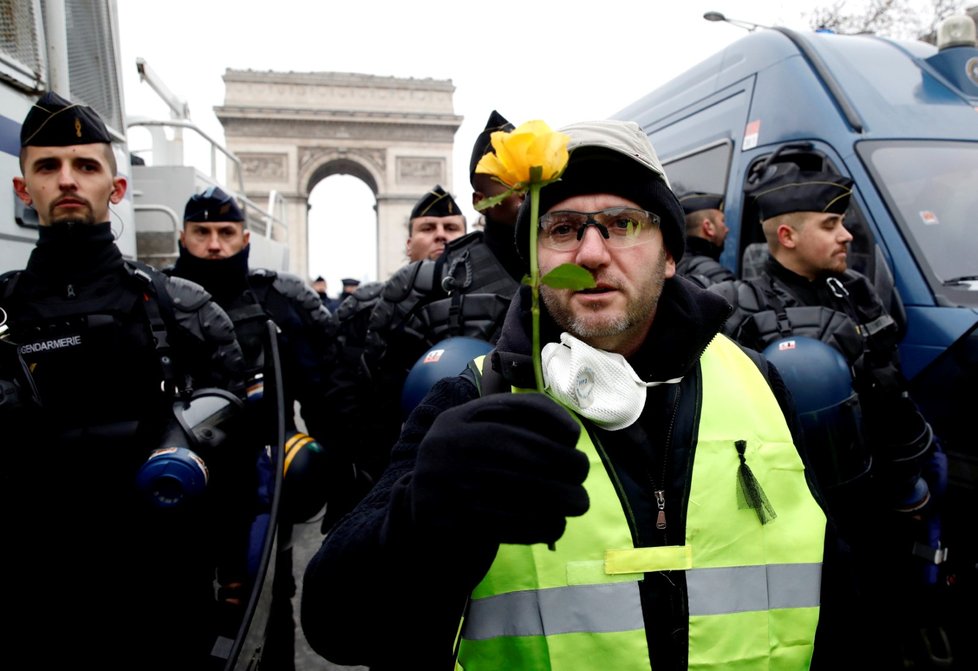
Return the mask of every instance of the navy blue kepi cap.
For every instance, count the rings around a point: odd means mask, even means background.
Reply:
[[[92,108],[71,102],[50,91],[43,94],[39,100],[34,104],[23,121],[20,137],[21,146],[66,146],[99,143],[111,143],[112,139],[105,125],[99,116]]]
[[[844,214],[848,206],[852,191],[853,179],[829,172],[787,171],[757,185],[752,195],[757,204],[760,219],[764,220],[783,214],[795,212],[817,212],[839,214]]]
[[[469,171],[471,181],[475,174],[477,166],[482,157],[488,153],[493,152],[491,141],[491,136],[493,132],[502,131],[509,132],[515,129],[514,125],[497,112],[493,110],[488,119],[485,128],[476,139],[471,153]]]
[[[723,195],[703,192],[691,192],[679,197],[679,201],[686,215],[702,210],[723,210]]]
[[[205,222],[244,222],[245,218],[235,199],[218,187],[210,187],[200,194],[196,194],[189,199],[186,205],[184,215],[184,221]]]
[[[410,219],[426,216],[437,217],[441,217],[457,215],[461,214],[461,211],[451,195],[443,189],[440,185],[436,185],[433,189],[424,195],[416,204],[410,214]]]

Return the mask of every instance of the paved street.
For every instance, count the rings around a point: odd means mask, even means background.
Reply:
[[[318,522],[309,524],[297,526],[293,550],[294,556],[294,568],[297,585],[297,594],[294,600],[294,609],[297,621],[296,644],[296,671],[327,671],[350,670],[366,671],[367,667],[359,666],[342,666],[330,663],[317,654],[310,648],[302,634],[301,628],[298,624],[298,618],[302,588],[301,578],[305,567],[309,560],[321,544],[322,540]],[[276,671],[270,668],[266,671]]]

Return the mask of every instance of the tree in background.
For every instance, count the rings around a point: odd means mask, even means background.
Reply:
[[[864,33],[877,34],[898,39],[919,39],[925,35],[934,33],[938,23],[950,15],[964,13],[964,3],[959,0],[869,0],[858,4],[841,0],[837,0],[830,5],[816,8],[803,14],[813,29],[827,29],[840,34],[857,34]]]

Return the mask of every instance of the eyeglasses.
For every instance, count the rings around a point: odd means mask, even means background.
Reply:
[[[648,241],[653,233],[660,225],[660,217],[654,213],[635,208],[617,207],[594,212],[562,211],[550,212],[540,217],[539,241],[545,247],[552,250],[564,252],[578,249],[589,226],[594,226],[601,234],[608,246],[618,248],[628,248]]]

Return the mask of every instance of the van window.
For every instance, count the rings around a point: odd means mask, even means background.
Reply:
[[[723,141],[717,144],[698,149],[671,159],[663,165],[673,191],[678,194],[682,194],[695,191],[721,194],[725,193],[733,147],[731,141]]]
[[[924,270],[935,294],[955,304],[978,305],[978,257],[975,253],[978,225],[978,142],[912,141],[867,141],[857,144],[857,151],[870,172],[879,191],[918,262]]]
[[[35,91],[37,74],[45,71],[44,57],[40,40],[41,16],[37,11],[38,5],[33,2],[17,2],[10,0],[0,0],[0,72],[11,83],[19,84],[25,91]]]

